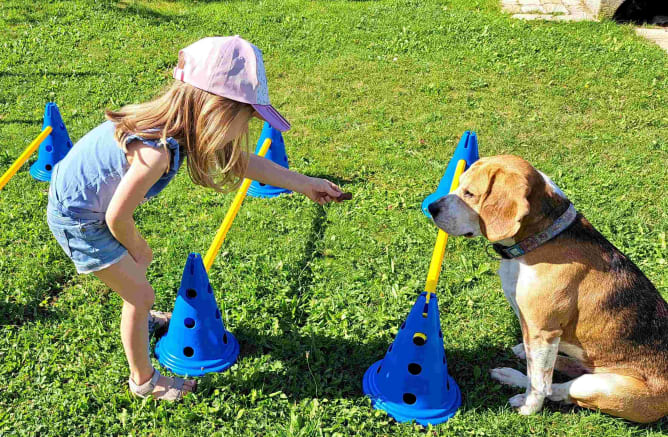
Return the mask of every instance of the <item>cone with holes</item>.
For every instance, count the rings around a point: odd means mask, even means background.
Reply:
[[[201,256],[191,252],[186,263],[167,334],[159,340],[154,351],[161,365],[179,375],[186,376],[199,376],[212,372],[222,372],[231,366],[236,360],[239,353],[239,344],[233,335],[225,329]]]
[[[256,154],[260,151],[262,145],[268,137],[272,140],[270,149],[266,153],[265,158],[285,168],[289,168],[289,165],[284,142],[281,132],[271,127],[269,123],[265,122],[261,135],[257,143]],[[291,192],[290,190],[253,181],[251,184],[247,194],[250,196],[264,198],[273,198],[285,193],[286,194]]]
[[[371,366],[364,375],[363,386],[364,393],[371,398],[374,408],[384,410],[397,421],[404,422],[413,420],[422,425],[435,425],[446,421],[455,414],[461,403],[461,396],[459,388],[452,377],[448,374],[447,362],[444,349],[436,294],[432,294],[427,304],[426,297],[427,293],[421,293],[406,320],[401,326],[394,341],[390,346],[384,358]]]
[[[42,142],[39,148],[37,161],[30,167],[30,174],[36,179],[40,181],[47,182],[51,180],[52,169],[69,151],[73,145],[61,116],[57,105],[52,102],[48,102],[45,107],[44,119],[42,129],[51,126],[52,130],[48,137]]]
[[[425,198],[421,205],[422,212],[430,219],[431,215],[428,209],[429,205],[449,193],[457,165],[460,160],[466,161],[466,169],[468,169],[473,163],[479,159],[478,142],[476,132],[472,131],[465,131],[461,138],[455,151],[435,192]]]
[[[435,425],[446,421],[455,414],[461,403],[461,395],[458,386],[449,374],[444,349],[437,300],[435,292],[447,243],[448,234],[439,229],[430,264],[424,291],[418,298],[407,319],[401,326],[395,340],[382,360],[372,365],[364,375],[363,384],[364,393],[370,397],[375,408],[383,410],[400,422],[413,420],[422,425]],[[427,198],[423,204],[427,206],[441,197],[457,189],[460,175],[478,159],[477,139],[474,133],[467,131],[462,137],[449,164],[436,192]]]

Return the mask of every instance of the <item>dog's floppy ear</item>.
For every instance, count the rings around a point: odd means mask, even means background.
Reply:
[[[528,196],[530,192],[530,187],[527,180],[519,174],[506,172],[503,168],[498,168],[490,173],[488,187],[480,209],[480,227],[483,234],[489,241],[494,242],[512,237],[519,231],[522,219],[529,213],[530,206],[528,200]]]

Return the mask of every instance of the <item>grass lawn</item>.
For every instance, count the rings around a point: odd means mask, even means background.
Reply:
[[[263,49],[272,101],[294,125],[285,140],[292,167],[307,174],[330,178],[355,195],[353,202],[322,208],[297,195],[270,200],[247,199],[209,276],[225,321],[242,345],[239,361],[229,372],[201,377],[198,394],[177,405],[132,399],[126,385],[128,371],[119,336],[120,300],[92,276],[79,276],[51,235],[44,220],[48,185],[32,180],[25,165],[0,195],[0,435],[300,435],[420,435],[418,425],[396,424],[382,412],[372,410],[360,387],[364,370],[383,355],[423,285],[437,229],[419,212],[420,201],[435,189],[461,133],[468,128],[478,131],[481,155],[517,153],[551,176],[593,224],[638,265],[668,298],[666,233],[668,229],[668,56],[658,48],[634,35],[632,28],[611,23],[548,23],[516,21],[501,13],[496,0],[394,1],[136,1],[86,0],[54,1],[3,0],[0,4],[0,173],[4,171],[40,130],[45,102],[57,101],[73,141],[103,121],[103,109],[146,100],[169,83],[178,49],[204,36],[240,34]],[[547,402],[543,411],[531,417],[518,416],[506,402],[517,391],[491,381],[487,370],[497,366],[526,367],[509,351],[520,336],[519,324],[500,290],[496,262],[485,255],[484,240],[451,239],[438,289],[442,328],[450,371],[463,392],[463,406],[452,420],[428,431],[428,435],[521,436],[655,436],[668,434],[668,420],[644,427],[594,412]],[[193,186],[184,171],[159,197],[139,208],[136,219],[156,255],[148,274],[157,293],[156,308],[170,311],[189,251],[205,252],[233,197]],[[255,122],[251,136],[257,138],[261,125]]]

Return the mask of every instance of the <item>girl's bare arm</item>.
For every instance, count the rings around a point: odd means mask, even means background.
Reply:
[[[163,148],[154,148],[137,141],[128,146],[128,158],[131,163],[129,170],[123,177],[112,198],[105,216],[106,222],[112,234],[128,251],[138,264],[147,267],[152,260],[152,251],[137,229],[133,217],[134,211],[144,198],[150,188],[165,172],[169,163],[169,152]]]
[[[304,194],[312,200],[320,204],[324,204],[333,200],[337,200],[342,193],[339,187],[333,183],[324,179],[310,177],[296,172],[291,171],[264,158],[252,154],[249,158],[248,168],[246,172],[245,177],[267,184],[284,188]]]

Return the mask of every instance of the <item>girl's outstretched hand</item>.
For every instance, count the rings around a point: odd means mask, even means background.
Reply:
[[[309,177],[308,181],[302,193],[315,202],[321,205],[323,205],[332,201],[341,202],[340,198],[343,193],[337,185],[325,179]]]
[[[350,200],[352,197],[351,193],[343,193],[337,185],[325,179],[310,177],[287,169],[265,158],[250,154],[248,166],[244,177],[269,185],[273,185],[293,191],[302,193],[315,202],[321,205],[333,201],[340,202],[344,200]]]

